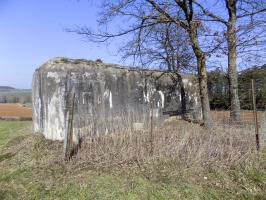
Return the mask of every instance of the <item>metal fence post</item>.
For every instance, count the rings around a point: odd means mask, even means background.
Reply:
[[[259,123],[259,128],[260,144],[260,149],[265,148],[266,146],[266,108],[262,114],[261,119]]]
[[[75,93],[73,89],[72,90],[69,99],[70,99],[69,103],[68,112],[67,131],[66,136],[65,135],[64,148],[64,152],[65,160],[69,160],[71,156],[73,148],[73,121],[74,111]]]
[[[257,113],[256,104],[256,99],[255,86],[254,79],[251,79],[252,93],[253,109],[254,124],[255,128],[256,142],[256,147],[258,151],[260,148],[259,136],[258,125]]]

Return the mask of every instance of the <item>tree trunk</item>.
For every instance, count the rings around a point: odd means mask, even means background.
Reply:
[[[209,127],[211,124],[210,108],[209,101],[207,83],[207,77],[206,64],[205,55],[203,51],[201,50],[198,39],[196,27],[193,26],[195,25],[190,25],[189,31],[189,35],[192,45],[193,50],[195,54],[197,61],[198,78],[199,84],[200,94],[202,110],[202,115],[205,126]]]
[[[186,98],[185,89],[182,76],[178,73],[176,73],[178,83],[180,87],[181,97],[181,115],[183,119],[186,118],[187,111],[186,104]]]
[[[176,73],[178,83],[179,83],[181,95],[181,115],[184,120],[186,117],[187,112],[186,105],[186,98],[185,89],[182,76],[178,73],[179,67],[177,67],[177,63],[174,61],[176,61],[174,51],[174,49],[172,45],[170,45],[171,49],[171,56],[172,64],[172,68]]]
[[[229,92],[231,108],[230,117],[233,122],[239,122],[240,120],[240,105],[238,93],[238,80],[237,67],[236,60],[237,56],[236,43],[237,38],[236,33],[236,1],[234,0],[227,0],[227,7],[229,15],[229,18],[227,26],[227,33],[228,53],[228,68],[229,88]]]

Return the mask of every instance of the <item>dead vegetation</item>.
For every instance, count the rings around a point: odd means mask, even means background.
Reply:
[[[96,168],[125,165],[126,166],[138,166],[157,162],[163,159],[172,160],[177,160],[188,166],[197,166],[205,168],[211,167],[220,167],[227,168],[245,161],[249,156],[255,152],[255,140],[253,127],[249,125],[248,126],[218,125],[214,126],[211,130],[206,129],[197,124],[189,123],[182,120],[174,120],[153,128],[152,134],[150,130],[134,131],[128,130],[128,134],[124,132],[100,136],[93,138],[88,137],[83,140],[78,151],[67,164],[72,165],[80,164],[86,166],[96,167]],[[44,139],[42,135],[33,136],[22,138],[20,142],[7,148],[7,153],[14,155],[19,154],[23,154],[23,150],[31,152],[44,160],[38,160],[44,164],[56,161],[65,163],[63,155],[63,142],[57,142]],[[6,145],[14,143],[15,138]]]
[[[98,167],[103,166],[118,165],[128,163],[134,163],[138,165],[145,163],[155,162],[163,158],[178,160],[188,166],[193,165],[197,165],[203,167],[213,166],[226,167],[240,163],[246,159],[247,155],[251,153],[255,148],[254,133],[252,127],[236,126],[226,126],[216,125],[210,131],[198,125],[179,120],[166,123],[158,127],[155,127],[152,133],[148,130],[138,131],[132,132],[128,130],[128,134],[122,133],[118,133],[105,136],[100,136],[96,138],[88,138],[84,140],[78,153],[73,159],[75,163],[77,159],[83,162],[87,162]]]

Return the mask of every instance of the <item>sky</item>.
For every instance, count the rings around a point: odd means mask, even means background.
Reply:
[[[18,88],[31,88],[32,75],[35,69],[48,60],[54,57],[58,57],[81,58],[95,60],[100,57],[105,63],[119,63],[120,58],[107,47],[89,43],[79,36],[65,31],[66,28],[71,28],[76,25],[85,26],[96,28],[97,24],[96,20],[99,9],[96,1],[80,0],[0,0],[0,86],[6,85]]]
[[[63,57],[95,60],[99,58],[106,63],[118,63],[127,65],[130,63],[122,63],[121,58],[117,53],[119,45],[124,42],[124,39],[119,38],[109,46],[90,43],[80,36],[74,33],[65,32],[66,28],[73,28],[76,26],[85,26],[97,30],[97,20],[100,9],[101,0],[0,0],[0,86],[12,86],[16,88],[25,89],[31,88],[31,81],[34,70],[47,61],[55,57]],[[218,64],[211,64],[218,59],[208,59],[208,66],[218,66]],[[219,65],[227,66],[227,58],[222,58]],[[218,14],[224,14],[219,11],[220,7],[218,6]],[[119,23],[127,24],[123,20]],[[215,1],[209,0],[212,4]],[[211,3],[208,7],[213,7]],[[265,55],[265,51],[262,51],[263,55]],[[240,70],[241,65],[238,65]],[[112,28],[116,27],[115,24]]]

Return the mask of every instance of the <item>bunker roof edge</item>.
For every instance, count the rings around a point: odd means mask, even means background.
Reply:
[[[37,67],[36,71],[43,70],[53,70],[57,71],[58,70],[62,70],[62,68],[54,65],[59,64],[63,64],[68,65],[68,69],[78,69],[78,65],[82,65],[83,70],[84,66],[89,68],[93,65],[102,68],[111,68],[123,70],[132,71],[138,71],[159,73],[172,74],[172,72],[165,71],[157,69],[150,69],[138,67],[127,66],[123,66],[116,64],[105,63],[97,61],[82,59],[73,59],[65,57],[55,57],[47,61],[38,68]],[[187,78],[195,78],[195,75],[191,74],[187,74],[181,73],[182,77]],[[76,65],[77,67],[74,66]]]

